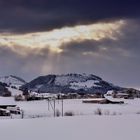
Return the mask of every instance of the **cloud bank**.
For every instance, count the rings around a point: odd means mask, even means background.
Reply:
[[[140,26],[138,21],[134,20],[124,20],[125,26],[123,25],[118,28],[112,32],[113,38],[107,36],[98,40],[94,39],[84,39],[81,41],[75,41],[66,42],[62,43],[58,48],[64,51],[58,53],[54,52],[47,47],[39,48],[31,48],[23,46],[14,46],[14,50],[11,46],[0,46],[0,57],[1,75],[13,74],[18,75],[24,77],[29,80],[36,76],[54,73],[67,73],[71,72],[86,73],[93,73],[98,75],[110,81],[119,85],[129,86],[133,86],[138,87],[140,80],[137,78],[140,70],[139,62],[140,60],[139,51],[140,53],[140,43],[139,39],[140,33]]]
[[[139,0],[84,0],[35,0],[1,0],[0,3],[0,31],[2,32],[23,33],[35,32],[52,30],[53,29],[69,26],[81,25],[97,23],[98,22],[106,21],[106,22],[118,19],[129,18],[133,19],[134,18],[139,18],[140,16],[140,4]]]
[[[52,73],[67,73],[71,72],[84,73],[92,73],[100,76],[107,80],[117,84],[117,85],[139,87],[140,81],[138,77],[140,69],[140,58],[139,54],[140,50],[140,39],[139,41],[140,33],[140,4],[139,0],[62,0],[1,0],[0,3],[0,76],[13,74],[24,78],[30,80],[37,76]]]

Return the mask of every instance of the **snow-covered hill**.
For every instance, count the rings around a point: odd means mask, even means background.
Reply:
[[[8,88],[8,89],[11,93],[12,96],[20,95],[24,94],[23,93],[21,90],[9,87]]]
[[[16,76],[11,75],[9,76],[0,77],[0,82],[3,83],[8,84],[6,85],[13,87],[11,86],[18,88],[23,85],[27,83],[22,79]]]
[[[119,90],[121,88],[114,85],[110,83],[105,81],[101,78],[92,74],[86,75],[88,74],[66,74],[64,75],[53,75],[41,76],[35,79],[29,83],[28,83],[23,86],[22,85],[22,89],[28,89],[33,91],[54,93],[71,93],[69,92],[75,93],[73,92],[82,93],[105,93],[109,90],[115,89]]]

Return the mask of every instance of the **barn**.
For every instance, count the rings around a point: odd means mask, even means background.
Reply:
[[[16,107],[16,103],[13,97],[0,97],[0,108],[7,109],[7,107]]]

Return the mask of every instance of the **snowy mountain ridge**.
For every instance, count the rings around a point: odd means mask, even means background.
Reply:
[[[109,90],[115,89],[118,90],[121,88],[116,86],[115,86],[111,83],[105,81],[101,78],[95,75],[91,74],[87,75],[88,74],[82,74],[70,73],[72,74],[55,75],[51,75],[41,76],[22,86],[22,89],[26,89],[34,91],[37,91],[43,93],[49,92],[50,93],[60,93],[58,92],[65,93],[71,93],[69,92],[75,93],[73,92],[82,93],[105,93]]]
[[[16,76],[10,75],[11,76],[6,76],[0,77],[0,82],[3,83],[7,84],[9,86],[14,86],[18,88],[23,85],[27,83],[22,79]]]

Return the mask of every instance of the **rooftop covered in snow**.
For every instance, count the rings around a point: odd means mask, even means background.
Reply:
[[[14,106],[16,106],[16,103],[13,97],[0,97],[0,107]]]

